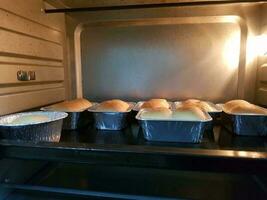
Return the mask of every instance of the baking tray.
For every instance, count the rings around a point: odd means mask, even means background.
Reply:
[[[130,105],[127,111],[125,112],[109,112],[97,111],[96,109],[99,104],[96,104],[89,109],[88,110],[89,112],[93,114],[94,122],[94,124],[97,129],[104,130],[121,130],[127,127],[129,123],[131,115],[130,114],[131,111],[135,104],[136,103],[130,102],[127,103]]]
[[[216,125],[220,122],[221,118],[222,108],[218,105],[208,101],[203,101],[206,102],[215,109],[216,109],[216,110],[208,112],[209,116],[210,115],[212,119],[212,121],[210,121],[206,127],[207,130],[213,130],[214,125]],[[177,101],[173,103],[175,108],[181,104],[183,102],[181,101]]]
[[[82,110],[78,112],[65,112],[68,113],[68,117],[63,120],[63,129],[66,130],[72,130],[84,128],[88,126],[89,124],[93,122],[93,118],[91,113],[89,113],[87,109],[91,108],[89,107],[87,108]],[[51,111],[50,106],[46,106],[46,107],[41,108],[42,111]],[[92,102],[93,106],[97,103],[93,102]]]
[[[149,141],[168,142],[180,142],[193,143],[197,143],[201,142],[205,130],[208,123],[212,120],[211,116],[207,113],[203,113],[206,115],[206,120],[194,121],[161,120],[154,120],[148,119],[150,120],[142,119],[141,116],[142,112],[146,112],[146,109],[141,109],[143,110],[140,110],[136,117],[136,118],[139,122],[143,132],[144,136],[145,139]]]
[[[59,142],[61,134],[63,119],[69,115],[67,113],[63,112],[41,111],[33,112],[18,113],[0,117],[0,132],[2,137],[6,139],[17,140],[21,140],[35,142],[45,141],[48,142]],[[48,117],[48,120],[44,122],[27,123],[9,124],[14,120],[19,117],[28,116],[32,115],[39,115]]]
[[[222,123],[226,128],[232,132],[237,135],[250,136],[267,136],[267,115],[261,114],[256,114],[246,113],[242,114],[238,113],[239,114],[231,113],[227,112],[224,108],[223,110],[222,119]],[[223,109],[223,104],[219,104],[220,105]]]

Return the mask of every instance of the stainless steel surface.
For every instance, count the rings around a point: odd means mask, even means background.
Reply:
[[[63,119],[67,117],[67,113],[61,112],[43,112],[40,111],[36,112],[31,112],[19,113],[0,117],[0,133],[3,138],[17,140],[21,140],[37,142],[42,141],[59,142],[60,138],[63,121]],[[46,121],[34,122],[30,122],[11,123],[16,119],[27,116],[44,116],[48,118]]]
[[[192,121],[174,120],[176,119],[170,120],[164,120],[154,119],[156,120],[151,119],[147,120],[142,118],[142,113],[146,111],[143,109],[137,114],[136,119],[138,120],[141,127],[145,139],[149,141],[168,142],[178,142],[197,143],[201,142],[204,132],[209,124],[212,120],[212,119],[206,112],[207,119],[204,120]]]
[[[99,1],[101,0],[95,1],[94,0],[88,1],[81,1],[75,0],[77,1],[61,0],[44,0],[44,11],[47,13],[75,12],[93,12],[97,11],[116,10],[144,9],[144,8],[148,9],[154,8],[186,6],[206,5],[217,4],[225,4],[244,3],[261,3],[267,0],[209,0],[152,0],[148,0],[144,1],[136,0],[128,0],[124,1],[116,0],[106,0]],[[50,8],[52,4],[56,8]],[[47,7],[45,3],[49,4]]]
[[[111,25],[117,22],[129,23],[129,21],[140,21],[147,24],[146,21],[157,20],[161,21],[163,19],[171,21],[175,19],[181,24],[190,26],[194,31],[199,32],[195,28],[194,23],[207,32],[207,36],[211,32],[212,44],[220,44],[221,38],[217,34],[216,28],[212,25],[217,20],[210,20],[216,18],[220,18],[216,23],[224,24],[220,22],[230,23],[229,16],[241,19],[236,21],[241,30],[240,47],[240,52],[231,48],[239,39],[234,37],[225,45],[228,53],[223,60],[229,62],[229,66],[235,67],[234,63],[237,56],[234,52],[239,52],[238,65],[238,76],[232,71],[230,72],[229,81],[224,80],[221,84],[221,91],[214,91],[214,83],[222,81],[223,74],[227,75],[223,70],[216,70],[217,66],[213,67],[216,62],[209,62],[212,64],[206,66],[209,75],[200,74],[201,76],[187,77],[193,81],[199,80],[201,83],[206,77],[210,77],[213,74],[210,80],[209,86],[205,85],[207,91],[200,90],[196,97],[200,92],[202,96],[209,96],[208,100],[215,102],[221,102],[232,98],[231,94],[234,94],[235,98],[242,98],[254,102],[257,73],[257,57],[254,53],[258,51],[253,44],[254,39],[260,34],[261,26],[264,22],[261,17],[265,11],[263,5],[255,4],[242,4],[240,5],[221,5],[185,7],[154,9],[149,9],[122,11],[103,11],[99,16],[99,12],[83,13],[70,13],[66,15],[67,31],[67,36],[69,39],[69,71],[72,76],[70,82],[72,89],[73,98],[85,96],[82,91],[90,91],[85,88],[94,87],[89,85],[82,85],[82,78],[83,79],[92,79],[83,82],[90,83],[95,83],[99,77],[93,77],[98,70],[96,66],[88,64],[95,64],[95,58],[89,55],[80,53],[82,45],[88,46],[92,44],[86,44],[80,37],[89,26],[93,30],[96,23],[102,24],[107,23]],[[196,66],[197,71],[199,66],[196,60],[199,59],[201,64],[211,58],[209,54],[198,57],[189,53],[187,58],[192,60],[188,62],[190,67]],[[138,88],[129,87],[134,94],[125,94],[123,89],[120,96],[137,96]],[[190,87],[178,94],[183,97],[179,99],[185,99],[189,96],[191,91],[187,91]],[[114,68],[113,64],[106,63],[108,69],[107,74]],[[124,85],[128,85],[132,78],[125,79],[125,83],[120,86],[118,90]],[[101,57],[97,57],[98,61],[104,63],[106,54]],[[108,90],[109,86],[102,85],[102,90]],[[235,88],[234,81],[237,81],[237,92],[234,93]],[[137,42],[136,47],[140,45],[140,55],[143,47]],[[178,85],[185,85],[177,79]],[[110,80],[102,81],[110,85]],[[212,93],[216,93],[220,95],[216,98]],[[135,98],[132,100],[141,100],[145,98]],[[90,62],[86,62],[88,55],[90,58]],[[179,72],[185,75],[185,69]],[[218,81],[214,79],[215,75],[219,77]],[[118,57],[118,62],[125,60]],[[130,74],[135,78],[137,74]],[[91,72],[85,75],[84,71]],[[219,71],[219,74],[213,73],[215,71]],[[91,71],[84,68],[92,68]],[[148,92],[146,96],[152,96]],[[150,68],[145,65],[144,69]],[[110,48],[105,50],[110,52]],[[199,42],[194,44],[198,46]],[[175,84],[170,87],[176,87]],[[228,90],[233,92],[224,92]],[[191,35],[188,31],[186,34]],[[135,36],[132,40],[136,40]],[[223,50],[219,50],[221,54]],[[137,57],[133,54],[133,58]],[[154,56],[158,59],[158,55]],[[130,72],[134,71],[131,68]],[[197,82],[194,87],[197,87]],[[88,41],[90,39],[88,34]],[[154,37],[154,33],[151,37]]]
[[[88,111],[92,113],[94,118],[94,124],[97,129],[104,130],[121,130],[127,127],[129,123],[127,123],[131,120],[130,117],[131,117],[130,113],[135,104],[133,103],[129,103],[130,105],[129,109],[125,112],[108,112],[98,111],[96,110],[98,105],[99,104],[97,104],[89,109]]]
[[[88,98],[96,101],[111,98],[121,98],[134,101],[142,99],[157,97],[171,99],[183,99],[195,97],[210,100],[215,102],[224,100],[233,99],[238,96],[238,86],[239,64],[241,56],[240,47],[241,35],[246,33],[241,33],[240,22],[233,17],[232,21],[226,21],[222,18],[215,19],[211,17],[198,18],[138,20],[136,21],[130,21],[108,22],[89,24],[83,28],[80,39],[81,45],[83,95]]]

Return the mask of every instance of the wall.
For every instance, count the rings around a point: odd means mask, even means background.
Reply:
[[[29,0],[25,1],[21,0],[1,0],[0,3],[0,106],[0,115],[16,112],[37,107],[51,103],[60,101],[65,99],[65,84],[64,79],[66,78],[64,72],[64,53],[63,51],[65,39],[65,19],[63,14],[47,15],[40,11],[43,6],[42,0]],[[17,81],[17,70],[36,71],[36,81]]]
[[[114,98],[119,98],[131,101],[135,101],[158,97],[162,97],[172,100],[181,100],[189,98],[196,98],[205,99],[216,102],[222,102],[236,97],[238,93],[238,72],[240,52],[240,45],[241,35],[247,33],[241,33],[239,21],[234,19],[228,21],[223,17],[197,17],[195,18],[184,18],[172,19],[170,24],[170,19],[165,20],[161,19],[133,21],[101,24],[96,25],[88,24],[83,30],[81,34],[81,44],[82,70],[82,75],[83,95],[95,101]]]
[[[84,96],[95,100],[115,97],[119,97],[127,99],[140,99],[140,97],[147,98],[154,96],[163,96],[173,99],[182,99],[191,97],[208,99],[217,102],[224,101],[234,98],[241,98],[254,102],[257,73],[257,58],[255,55],[251,56],[251,52],[250,43],[252,38],[260,33],[260,4],[238,4],[233,5],[199,6],[188,7],[163,8],[140,10],[114,11],[83,13],[76,13],[68,14],[67,21],[67,31],[69,46],[76,46],[76,52],[70,49],[70,56],[69,69],[73,75],[71,81],[73,96],[81,96],[84,92]],[[123,56],[116,53],[117,48],[108,48],[109,52],[113,51],[113,61],[109,66],[109,62],[104,63],[107,53],[102,43],[100,43],[101,32],[99,31],[104,24],[120,23],[124,21],[141,21],[163,19],[170,19],[190,21],[191,17],[196,18],[215,17],[222,17],[233,16],[242,19],[236,23],[242,28],[241,37],[237,38],[237,42],[241,45],[237,53],[240,53],[237,70],[232,70],[230,75],[223,71],[223,67],[219,62],[225,62],[221,59],[223,52],[223,46],[227,46],[227,40],[224,40],[231,27],[225,29],[227,33],[224,38],[223,32],[220,28],[216,28],[216,24],[203,23],[203,27],[190,23],[191,31],[186,34],[181,31],[174,34],[182,33],[173,44],[177,46],[181,45],[177,50],[183,51],[182,45],[184,44],[183,36],[190,38],[190,35],[207,31],[211,35],[204,38],[207,42],[208,37],[212,37],[208,42],[213,44],[212,53],[208,55],[209,47],[206,48],[201,42],[201,38],[195,40],[188,46],[184,46],[184,48],[190,47],[194,55],[187,55],[186,65],[176,70],[174,75],[176,82],[171,84],[174,88],[179,86],[179,91],[175,91],[177,95],[168,93],[162,95],[154,91],[149,94],[149,87],[140,94],[129,86],[133,86],[132,81],[137,80],[136,77],[132,79],[124,76],[127,69],[126,62],[123,63],[123,59],[131,57],[128,50],[134,47],[139,48],[140,52],[144,51],[145,43],[139,42],[134,44],[134,38],[130,38],[132,46],[120,53],[128,54]],[[116,62],[120,62],[125,65],[125,69],[121,70],[124,75],[120,77],[115,80],[119,83],[119,87],[114,94],[114,89],[118,84],[113,87],[109,77],[114,75],[118,66]],[[192,72],[194,69],[208,72],[208,76],[196,73],[191,76],[183,73],[187,70]],[[184,83],[182,77],[187,77],[189,83],[191,77],[194,84],[194,89],[189,85],[182,88],[180,87]],[[91,50],[99,44],[99,55],[103,54],[103,56],[95,57],[96,53]],[[180,62],[183,53],[177,54],[176,50],[171,56],[177,56],[177,62]],[[205,69],[200,67],[196,60],[207,61],[203,64],[207,64]],[[229,42],[229,52],[234,51],[235,47],[234,43]],[[106,67],[107,71],[105,80],[103,73],[100,77],[98,72],[102,71]],[[195,92],[199,86],[197,82],[205,83],[203,87],[196,93]],[[154,88],[159,87],[162,83],[162,79],[157,83],[153,83]],[[229,83],[226,77],[222,83],[223,76],[234,77]],[[94,90],[95,86],[101,89],[102,96]],[[202,45],[198,54],[196,53],[197,45]],[[127,86],[131,91],[131,95],[125,93]],[[215,87],[216,91],[214,93],[213,86],[217,84],[220,87]],[[181,30],[185,26],[181,25],[176,28]],[[170,80],[163,74],[165,78],[163,83]],[[207,62],[210,55],[213,61]],[[140,84],[134,89],[139,91]],[[122,44],[116,44],[122,46],[126,40],[122,40]],[[113,31],[114,35],[120,38],[118,34]],[[114,42],[118,40],[114,36],[114,41],[108,40]],[[213,57],[215,51],[219,54]],[[138,33],[145,36],[145,32]],[[151,67],[151,66],[144,66],[145,69]],[[131,68],[135,63],[130,63]],[[164,63],[161,70],[165,69]],[[216,80],[214,77],[221,76]],[[154,55],[153,58],[160,59]],[[156,41],[161,41],[159,37]],[[210,81],[204,80],[208,78]],[[123,36],[122,32],[119,33]]]

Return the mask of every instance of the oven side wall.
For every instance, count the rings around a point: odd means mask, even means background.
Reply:
[[[58,14],[48,15],[41,11],[43,4],[43,0],[29,0],[25,1],[21,0],[1,0],[0,3],[0,106],[0,115],[21,111],[64,100],[66,96],[66,84],[65,82],[66,76],[64,72],[65,60],[65,19],[64,14]],[[35,72],[35,80],[23,81],[19,81],[17,77],[18,70],[26,73]]]
[[[262,55],[259,56],[258,63],[258,73],[256,93],[256,100],[258,104],[262,105],[267,106],[267,6],[266,4],[261,6],[261,35],[263,39],[263,50]]]
[[[47,15],[40,11],[43,6],[42,0],[1,0],[0,3],[0,115],[16,112],[33,108],[59,101],[64,100],[66,88],[65,84],[66,74],[64,73],[65,59],[64,48],[65,50],[65,19],[64,14]],[[0,159],[0,182],[9,183],[15,182],[22,183],[28,180],[32,175],[43,167],[45,162],[5,159]],[[17,71],[26,71],[35,71],[36,80],[28,81],[17,81]],[[2,188],[0,190],[0,199],[4,199],[8,191]]]

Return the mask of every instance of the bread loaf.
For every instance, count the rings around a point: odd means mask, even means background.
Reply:
[[[165,120],[184,121],[195,121],[204,120],[206,119],[206,115],[205,114],[200,108],[194,107],[181,107],[174,111],[172,111],[168,108],[161,108],[149,109],[145,109],[141,114],[141,118],[147,120]]]
[[[191,104],[198,103],[201,101],[197,99],[189,99],[185,101],[182,102],[186,104]]]
[[[244,100],[232,100],[230,101],[229,101],[224,104],[224,109],[229,110],[236,106],[238,106],[245,107],[250,105],[250,103]]]
[[[169,108],[169,102],[168,104],[167,100],[163,99],[151,99],[147,101],[142,104],[141,108],[149,108],[153,109],[160,108]]]
[[[162,120],[166,119],[170,119],[172,115],[172,111],[168,108],[155,108],[153,109],[149,108],[151,109],[146,109],[142,114],[141,116],[143,120],[144,119],[151,120],[156,119],[154,120],[158,119],[162,119]]]
[[[208,103],[209,102],[202,101],[195,99],[191,99],[184,101],[177,107],[183,107],[188,108],[193,107],[197,107],[207,112],[217,111],[216,110],[216,108],[215,108]]]
[[[99,104],[96,109],[97,111],[108,112],[126,112],[129,108],[130,105],[128,103],[118,99],[115,99],[111,100],[105,101]]]
[[[193,105],[185,105],[187,106],[182,106],[177,108],[175,112],[173,112],[173,118],[180,118],[184,117],[184,120],[205,120],[207,118],[206,115],[202,109]]]
[[[224,104],[224,111],[229,112],[227,113],[244,114],[267,114],[267,110],[258,106],[255,105],[243,100],[231,100],[233,101],[228,101],[228,102]]]
[[[71,112],[80,112],[85,110],[92,106],[92,103],[90,101],[80,98],[82,99],[77,99],[69,101],[66,101],[49,106],[44,108],[44,110],[56,111]]]

